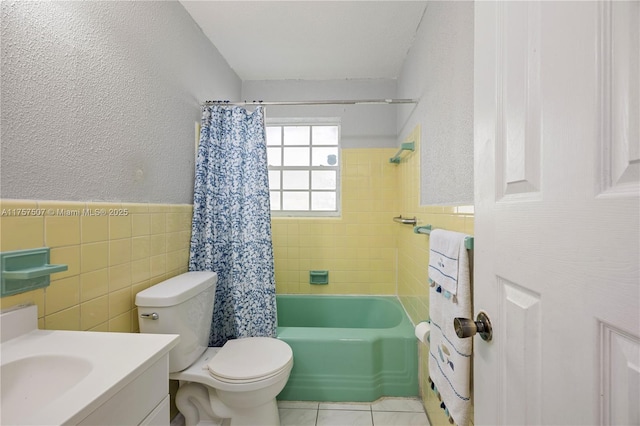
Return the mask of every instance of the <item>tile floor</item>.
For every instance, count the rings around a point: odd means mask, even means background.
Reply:
[[[407,398],[383,398],[371,403],[340,403],[293,401],[278,401],[281,426],[430,426],[422,404],[420,400]],[[171,426],[184,426],[184,417],[180,414],[171,422]]]
[[[430,426],[422,404],[418,399],[398,398],[383,398],[372,403],[339,403],[292,401],[278,401],[280,416],[281,426]]]

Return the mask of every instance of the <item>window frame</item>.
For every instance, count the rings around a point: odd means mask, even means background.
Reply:
[[[280,166],[268,166],[269,171],[275,170],[280,171],[280,189],[274,190],[280,192],[281,196],[280,203],[282,207],[282,193],[290,191],[303,191],[308,193],[309,199],[309,210],[270,210],[272,217],[310,218],[337,217],[341,217],[342,212],[341,195],[341,169],[342,159],[341,136],[341,121],[339,117],[315,117],[311,118],[267,118],[265,121],[265,127],[273,127],[277,126],[281,127],[310,126],[310,135],[309,144],[305,145],[285,145],[283,140],[280,146],[272,145],[267,145],[267,148],[279,147],[282,149],[281,156],[282,163],[284,163],[284,147],[308,147],[310,152],[310,166],[285,166],[284,164]],[[282,189],[282,171],[309,171],[309,189],[294,190],[286,190]],[[338,152],[338,161],[336,166],[312,166],[312,159],[313,147],[326,147],[337,148]],[[312,171],[322,171],[335,170],[336,174],[336,185],[335,190],[316,190],[312,189]],[[337,145],[314,145],[312,138],[312,127],[333,126],[337,127]],[[312,194],[314,193],[331,192],[335,193],[336,199],[336,210],[311,210]]]

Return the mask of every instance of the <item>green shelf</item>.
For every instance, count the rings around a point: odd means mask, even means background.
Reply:
[[[8,296],[40,288],[47,287],[50,283],[50,274],[65,271],[69,268],[64,264],[50,264],[50,250],[47,246],[42,248],[21,250],[5,252],[0,253],[0,297]]]
[[[402,143],[401,146],[400,150],[391,158],[389,160],[390,163],[398,164],[402,161],[400,156],[403,151],[415,151],[415,143],[413,142],[405,142],[407,143]]]

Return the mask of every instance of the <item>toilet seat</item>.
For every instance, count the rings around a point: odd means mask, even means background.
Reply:
[[[291,369],[293,365],[293,357],[283,370],[269,377],[262,378],[258,380],[242,383],[219,379],[210,374],[207,365],[212,358],[216,356],[221,349],[220,347],[209,347],[198,360],[186,369],[179,372],[170,373],[170,379],[177,380],[183,382],[191,382],[200,383],[215,389],[238,392],[257,390],[273,385],[284,378],[288,378]]]
[[[207,364],[207,368],[210,375],[217,380],[231,384],[245,384],[264,380],[279,374],[285,369],[289,369],[293,359],[292,349],[286,343],[275,338],[263,337],[250,337],[239,339],[229,340]]]

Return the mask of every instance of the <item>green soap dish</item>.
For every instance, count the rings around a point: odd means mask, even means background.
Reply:
[[[53,265],[49,263],[50,255],[50,251],[48,247],[43,248],[20,250],[0,253],[0,296],[3,297],[20,293],[48,286],[50,282],[50,274],[65,271],[69,268],[64,264]]]
[[[310,284],[319,285],[324,285],[328,284],[328,276],[329,272],[325,270],[313,270],[309,272],[309,282]]]

